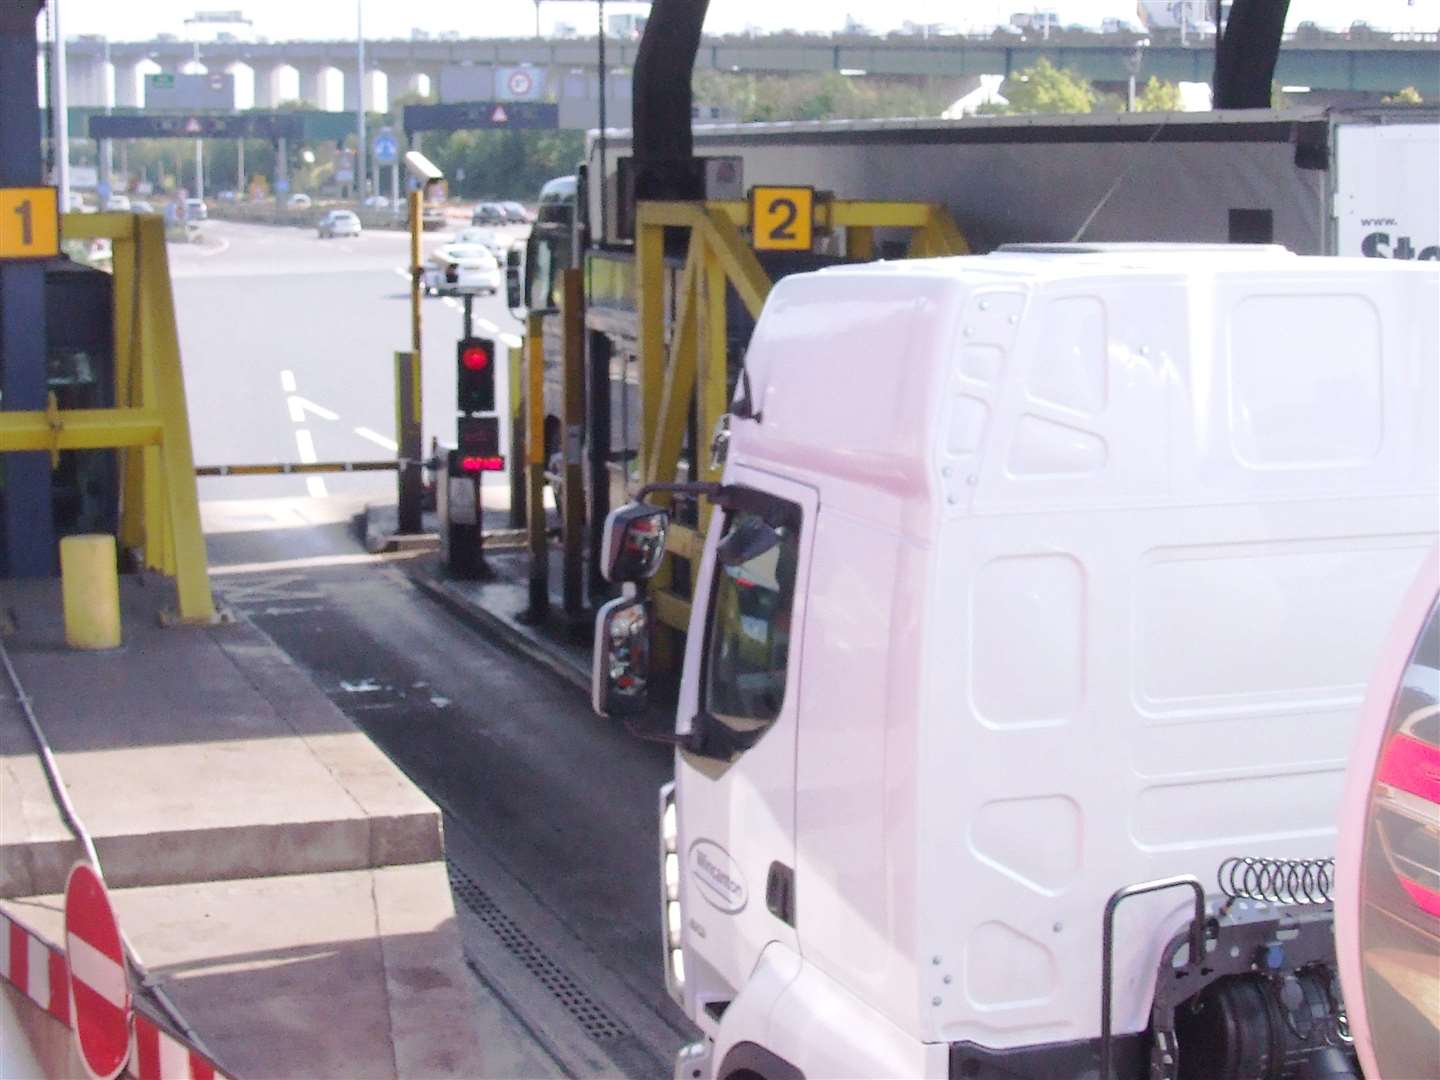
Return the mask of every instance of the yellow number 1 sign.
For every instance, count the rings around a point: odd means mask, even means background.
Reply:
[[[0,188],[0,259],[29,259],[55,257],[59,250],[58,192],[52,187],[28,188]]]
[[[788,186],[758,187],[751,188],[750,197],[752,244],[758,250],[810,250],[813,240],[814,189],[810,187]]]

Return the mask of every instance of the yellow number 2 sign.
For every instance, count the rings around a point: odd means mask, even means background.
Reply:
[[[34,187],[30,188],[0,188],[0,259],[25,259],[54,257],[59,252],[58,202],[56,189],[52,187]]]
[[[813,238],[814,189],[809,187],[756,187],[750,190],[750,213],[753,246],[759,250],[811,250]]]

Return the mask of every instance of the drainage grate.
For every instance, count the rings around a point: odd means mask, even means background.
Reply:
[[[532,974],[579,1023],[590,1038],[599,1041],[623,1038],[631,1033],[544,952],[514,920],[504,913],[478,884],[447,859],[447,870],[453,893],[463,901],[497,937],[505,948]]]

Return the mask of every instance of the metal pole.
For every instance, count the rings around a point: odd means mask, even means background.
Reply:
[[[606,70],[604,8],[604,0],[598,0],[599,26],[598,44],[599,134],[597,145],[598,155],[598,176],[599,192],[600,242],[604,243],[608,237],[607,218],[607,177],[606,172],[607,128],[606,89],[607,79]]]
[[[52,147],[55,162],[54,175],[61,213],[68,212],[70,204],[69,138],[68,123],[68,95],[66,70],[67,64],[64,35],[62,29],[60,0],[49,0],[50,14],[54,42],[49,93]]]
[[[545,438],[544,429],[544,370],[543,315],[532,312],[527,315],[527,329],[524,341],[526,353],[526,393],[525,410],[527,487],[527,535],[530,558],[528,619],[540,622],[547,617],[549,609],[549,560],[546,513],[544,503]]]
[[[409,193],[409,215],[411,287],[411,349],[418,357],[421,352],[421,238],[424,189],[418,187]]]
[[[403,534],[414,534],[422,531],[423,509],[422,505],[423,479],[421,460],[423,453],[423,429],[421,409],[421,382],[419,353],[396,351],[396,438],[399,461],[397,472],[397,531]]]
[[[365,53],[363,29],[363,0],[357,0],[357,46],[358,68],[357,101],[357,153],[355,175],[356,182],[359,189],[359,197],[362,202],[366,193],[367,167],[366,101]]]
[[[196,138],[194,142],[195,172],[195,197],[204,200],[204,172],[203,149],[203,140]]]
[[[0,119],[0,187],[37,186],[43,183],[36,28],[39,0],[0,3]],[[45,304],[43,263],[0,261],[0,406],[6,409],[43,410],[47,401]],[[52,503],[51,473],[48,453],[0,453],[0,470],[5,494],[0,532],[0,574],[13,577],[54,576],[58,569]]]
[[[109,41],[107,36],[103,43],[102,77],[103,81],[103,102],[106,115],[111,115],[114,99],[114,85]],[[107,138],[100,141],[100,151],[101,164],[99,181],[108,189],[112,187],[114,167],[113,140]]]
[[[237,198],[243,198],[246,188],[245,163],[245,142],[243,138],[237,140],[237,171],[236,188]]]
[[[421,360],[421,239],[423,187],[411,192],[409,196],[411,281],[411,349],[409,353],[397,353],[397,426],[396,439],[401,465],[397,472],[398,530],[402,533],[419,533],[422,529],[422,468],[420,462],[423,452],[422,373]]]
[[[391,206],[392,212],[398,211],[399,205],[399,198],[398,189],[399,183],[398,178],[399,166],[398,162],[391,166]]]
[[[563,498],[562,527],[563,566],[562,577],[563,605],[566,615],[581,615],[584,605],[584,582],[583,577],[585,492],[581,450],[585,421],[584,313],[583,272],[577,268],[563,271],[563,315],[564,337],[563,360]]]

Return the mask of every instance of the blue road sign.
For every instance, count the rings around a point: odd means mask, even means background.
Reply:
[[[388,131],[382,131],[375,138],[372,146],[374,158],[377,164],[383,166],[393,165],[398,159],[398,144],[394,136]]]

